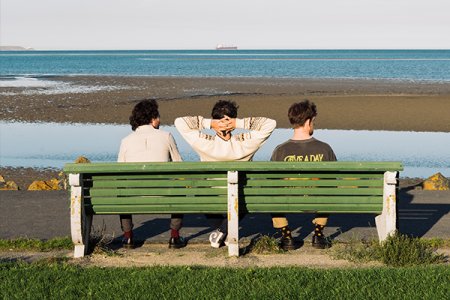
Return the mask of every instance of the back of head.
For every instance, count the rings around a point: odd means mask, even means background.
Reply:
[[[211,115],[213,119],[221,119],[225,116],[227,116],[231,118],[235,118],[237,117],[237,113],[238,107],[234,101],[224,100],[219,100],[213,107]]]
[[[157,119],[159,116],[158,105],[155,99],[145,99],[136,104],[132,111],[132,113],[129,119],[133,131],[140,126],[145,125],[149,125],[153,119]]]
[[[317,116],[317,112],[316,105],[308,100],[304,100],[304,101],[292,104],[288,111],[288,115],[291,125],[295,128],[303,126],[308,119],[311,119]]]

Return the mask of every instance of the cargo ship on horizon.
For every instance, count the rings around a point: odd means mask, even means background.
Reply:
[[[219,44],[216,46],[216,50],[237,50],[238,48],[237,46],[231,45],[227,45]]]

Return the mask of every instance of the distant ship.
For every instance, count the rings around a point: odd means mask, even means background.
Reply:
[[[239,48],[236,46],[232,46],[220,44],[219,43],[216,47],[216,50],[236,50]]]

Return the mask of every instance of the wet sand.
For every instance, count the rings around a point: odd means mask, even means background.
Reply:
[[[9,121],[15,120],[29,122],[41,121],[50,122],[110,123],[127,124],[132,107],[142,98],[153,98],[159,100],[162,124],[172,124],[176,117],[184,115],[198,115],[209,116],[211,108],[218,99],[229,99],[237,102],[239,106],[239,116],[266,116],[276,119],[279,127],[288,127],[287,110],[293,102],[309,99],[317,103],[319,114],[316,127],[322,129],[388,130],[403,131],[433,131],[450,132],[450,83],[420,83],[378,80],[277,79],[265,78],[176,78],[75,76],[73,77],[52,77],[46,79],[69,83],[76,86],[115,87],[120,89],[107,91],[103,90],[86,93],[37,94],[43,88],[0,88],[1,97],[0,120]]]

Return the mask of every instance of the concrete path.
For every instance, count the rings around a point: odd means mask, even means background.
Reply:
[[[1,213],[0,230],[0,239],[23,237],[45,239],[70,235],[69,204],[69,195],[67,191],[43,191],[39,192],[17,191],[0,191],[0,209]],[[450,191],[428,191],[403,189],[400,193],[399,222],[400,232],[419,237],[433,238],[431,237],[450,239]],[[337,240],[362,239],[377,238],[374,215],[340,214],[331,215],[325,234]],[[136,215],[134,219],[136,240],[154,243],[167,242],[170,236],[168,228],[169,224],[168,215]],[[259,215],[247,215],[241,222],[240,238],[251,238],[259,233],[271,235],[275,233],[268,213]],[[191,243],[207,243],[210,229],[206,220],[203,215],[186,215],[182,231],[182,235],[189,238]],[[313,226],[311,222],[313,214],[294,214],[288,216],[294,236],[309,241]],[[118,237],[121,233],[118,216],[95,216],[93,230]]]

